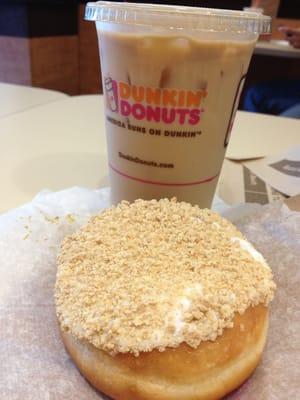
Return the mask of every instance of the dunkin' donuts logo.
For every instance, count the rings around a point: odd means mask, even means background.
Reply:
[[[122,81],[118,82],[109,77],[104,80],[105,85],[106,99],[106,103],[107,107],[110,111],[115,112],[124,117],[132,117],[138,121],[161,122],[167,124],[178,123],[181,125],[185,124],[190,125],[197,125],[200,121],[204,110],[201,105],[203,100],[207,95],[206,90],[196,90],[198,91],[163,88],[152,88],[148,87],[131,85]]]

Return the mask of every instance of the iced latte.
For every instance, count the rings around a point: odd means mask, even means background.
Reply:
[[[103,86],[106,107],[105,112],[112,202],[116,203],[124,199],[131,201],[137,198],[149,199],[167,197],[175,197],[206,208],[211,205],[230,135],[232,125],[239,98],[257,36],[253,27],[246,27],[241,23],[248,18],[248,23],[265,17],[254,14],[227,12],[219,10],[192,9],[186,7],[154,6],[99,2],[97,8],[104,10],[96,23],[99,40]],[[112,14],[118,10],[118,16],[123,22],[112,20]]]

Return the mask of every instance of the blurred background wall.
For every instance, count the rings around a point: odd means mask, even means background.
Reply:
[[[84,21],[83,17],[85,4],[76,0],[13,0],[6,1],[0,0],[0,81],[28,85],[57,90],[73,95],[82,93],[98,93],[101,88],[97,38],[94,24]]]

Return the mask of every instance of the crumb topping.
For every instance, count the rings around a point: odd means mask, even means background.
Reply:
[[[233,225],[212,211],[174,200],[163,199],[150,201],[138,200],[131,204],[124,201],[94,217],[80,231],[65,238],[58,259],[58,268],[55,293],[57,315],[62,329],[69,330],[79,339],[85,339],[96,347],[112,354],[130,352],[136,355],[155,349],[162,351],[167,347],[177,347],[182,341],[195,348],[203,341],[214,340],[227,328],[232,327],[235,313],[243,313],[247,308],[261,303],[267,305],[272,300],[275,287],[270,269],[263,258]]]

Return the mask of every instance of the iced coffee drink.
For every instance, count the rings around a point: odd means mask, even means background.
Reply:
[[[122,4],[99,2],[98,7],[105,9],[119,10],[119,19],[125,7],[127,14],[127,23],[105,22],[105,11],[97,23],[104,93],[106,107],[105,112],[112,201],[116,203],[124,199],[131,201],[137,198],[149,199],[167,197],[173,197],[206,207],[211,205],[229,139],[234,116],[257,36],[256,32],[247,31],[240,33],[228,29],[229,17],[223,21],[224,32],[218,31],[222,26],[212,30],[203,16],[207,15],[207,10],[183,8],[176,12],[176,7]],[[152,14],[148,19],[140,15],[144,23],[138,24],[139,10]],[[229,12],[230,19],[237,13],[242,22],[242,13]],[[226,12],[214,11],[220,18]],[[173,12],[173,30],[169,19]],[[199,21],[192,18],[198,11]],[[252,14],[255,20],[264,17]],[[134,11],[134,18],[128,17]],[[147,24],[151,19],[152,25]]]

